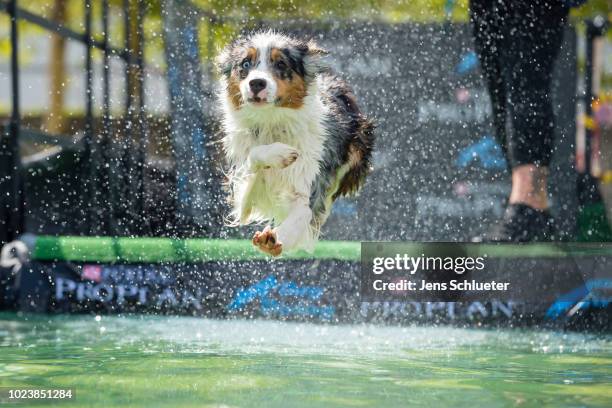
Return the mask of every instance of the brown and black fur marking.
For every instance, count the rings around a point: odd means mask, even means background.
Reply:
[[[306,55],[322,55],[327,53],[314,44],[288,38],[289,42],[286,47],[270,49],[268,62],[271,66],[278,89],[278,97],[275,102],[277,106],[287,108],[298,109],[302,107],[304,98],[308,95],[307,88],[309,83],[315,79],[316,72],[309,72],[306,62]],[[268,55],[264,56],[259,55],[258,51],[248,39],[242,38],[233,42],[220,57],[217,62],[217,70],[227,78],[227,90],[232,103],[236,109],[240,109],[243,103],[239,88],[240,84],[248,75],[248,69],[241,67],[241,62],[248,60],[254,66],[260,58],[268,58]]]
[[[315,222],[322,223],[330,210],[330,205],[338,198],[342,196],[350,196],[356,193],[364,183],[366,177],[371,170],[372,151],[375,139],[373,122],[362,113],[357,104],[355,95],[345,81],[329,72],[321,74],[320,78],[319,89],[324,99],[324,103],[330,107],[330,115],[325,121],[328,137],[326,141],[321,163],[321,177],[313,186],[310,200]]]
[[[374,131],[375,127],[373,122],[364,117],[360,121],[359,128],[355,137],[351,142],[349,146],[348,162],[350,166],[350,169],[341,180],[338,189],[332,196],[334,200],[341,196],[350,196],[356,193],[363,185],[366,177],[372,169],[371,160],[372,149],[374,140]]]

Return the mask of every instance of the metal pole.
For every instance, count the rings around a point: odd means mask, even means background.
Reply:
[[[86,220],[85,231],[90,234],[98,233],[99,222],[96,222],[98,209],[97,202],[97,189],[95,185],[97,161],[97,151],[93,133],[93,79],[92,56],[92,9],[91,0],[85,0],[85,28],[86,56],[86,102],[85,125],[85,135],[84,142],[85,146],[84,159],[87,180],[84,184],[85,192],[83,196],[84,204],[87,206],[85,210]]]
[[[18,9],[17,0],[11,0],[8,6],[10,17],[11,57],[11,79],[12,101],[12,110],[10,122],[9,137],[7,145],[7,165],[10,176],[10,190],[7,226],[7,240],[13,240],[24,231],[24,200],[23,181],[21,178],[21,165],[19,153],[20,113],[19,72],[18,49]]]
[[[131,92],[132,88],[132,82],[131,67],[133,55],[131,44],[131,15],[130,0],[123,0],[124,18],[124,50],[126,57],[125,75],[126,87],[126,99],[124,123],[124,132],[122,140],[123,175],[122,180],[122,186],[121,203],[123,219],[122,223],[126,228],[124,232],[131,234],[133,233],[133,226],[139,224],[134,218],[134,193],[132,189],[133,181],[133,160],[132,156],[133,146],[132,135],[133,137],[133,123],[132,118],[134,99]]]
[[[109,5],[108,0],[103,0],[102,4],[103,52],[103,69],[102,73],[103,83],[103,124],[101,149],[102,151],[104,164],[103,168],[102,195],[106,201],[105,205],[106,211],[105,234],[112,235],[116,235],[115,214],[115,209],[116,203],[114,199],[115,187],[112,177],[115,156],[113,153],[113,144],[111,138],[112,135],[110,105],[110,63],[109,40]]]
[[[592,21],[587,21],[586,37],[585,64],[585,113],[587,118],[590,118],[592,114],[592,103],[594,99],[593,90],[593,80],[594,58],[593,45],[595,37],[595,31]],[[585,149],[584,153],[585,173],[590,174],[591,170],[591,143],[592,131],[587,127],[585,130]]]
[[[590,119],[593,112],[592,105],[593,101],[598,97],[597,93],[599,89],[594,89],[595,68],[595,54],[594,43],[597,38],[603,36],[609,28],[611,24],[609,20],[602,16],[596,16],[595,18],[586,21],[586,44],[585,67],[585,114]],[[587,126],[586,130],[585,151],[585,164],[586,172],[590,174],[591,168],[591,141],[592,131]]]
[[[124,50],[126,57],[126,68],[125,72],[126,78],[126,88],[128,91],[126,95],[126,118],[130,115],[133,103],[133,97],[129,91],[131,88],[131,78],[130,73],[132,58],[131,46],[130,43],[131,39],[130,20],[130,0],[123,0],[124,16],[124,37],[125,41],[124,46]]]
[[[141,234],[149,231],[147,223],[148,219],[145,214],[146,206],[145,178],[146,164],[148,145],[148,128],[146,118],[145,83],[145,76],[144,59],[145,55],[144,26],[144,20],[146,12],[146,6],[144,0],[138,0],[137,30],[138,42],[138,56],[137,56],[139,88],[139,116],[138,114],[140,135],[137,162],[138,163],[137,200],[138,204],[137,211],[142,217],[142,221],[139,225]]]
[[[602,18],[597,18],[586,21],[586,34],[585,77],[585,93],[584,97],[585,105],[585,113],[587,118],[592,117],[592,103],[596,96],[593,88],[594,70],[594,40],[605,33],[608,23]],[[585,169],[584,173],[580,174],[578,180],[578,194],[579,204],[583,206],[595,203],[602,203],[602,198],[599,189],[597,181],[591,174],[591,164],[592,145],[591,141],[592,135],[592,131],[587,127],[585,130],[585,149],[584,153]]]

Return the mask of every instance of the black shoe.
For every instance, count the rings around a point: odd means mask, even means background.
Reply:
[[[553,218],[548,210],[538,210],[524,204],[510,204],[506,209],[503,219],[500,223],[496,225],[487,233],[480,237],[475,238],[473,242],[534,242],[551,241],[555,239],[555,227]]]

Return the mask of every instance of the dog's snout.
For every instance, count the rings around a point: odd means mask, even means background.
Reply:
[[[251,90],[255,96],[261,91],[266,88],[266,80],[264,79],[253,79],[249,81],[249,86]]]

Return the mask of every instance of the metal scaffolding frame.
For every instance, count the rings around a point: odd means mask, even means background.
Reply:
[[[125,45],[122,49],[111,46],[109,38],[109,0],[100,0],[103,32],[97,39],[92,30],[93,20],[93,0],[84,0],[84,32],[77,32],[57,22],[38,15],[20,7],[17,0],[0,0],[0,11],[10,16],[11,74],[12,107],[9,125],[0,135],[0,190],[11,192],[0,196],[0,243],[11,241],[24,232],[24,188],[23,171],[19,154],[20,135],[25,131],[21,122],[19,87],[20,83],[19,44],[19,22],[26,22],[37,26],[47,31],[82,44],[86,47],[85,66],[86,73],[84,150],[83,161],[86,165],[82,196],[84,231],[90,234],[126,234],[143,232],[143,219],[133,223],[134,229],[119,231],[116,218],[138,219],[142,213],[144,166],[148,137],[147,126],[139,126],[138,146],[132,146],[123,156],[123,163],[129,171],[134,171],[136,181],[124,186],[116,186],[122,179],[116,179],[107,166],[98,166],[102,161],[109,162],[108,151],[112,150],[110,104],[110,84],[111,78],[109,64],[111,57],[120,58],[125,64],[125,76],[128,87],[125,114],[126,124],[125,135],[132,133],[129,122],[134,118],[144,123],[145,115],[144,68],[144,39],[143,24],[147,10],[146,0],[124,0]],[[102,80],[103,84],[102,117],[102,129],[95,130],[93,85],[94,81],[93,52],[94,48],[103,52]],[[99,200],[115,189],[124,190],[123,195],[130,198],[127,208],[116,208],[125,201],[113,200],[111,210]],[[138,50],[133,49],[129,33],[131,24],[137,24]],[[140,92],[136,99],[129,93],[132,78],[137,79]],[[137,12],[131,15],[131,7],[137,7]],[[49,140],[58,139],[53,135],[47,135]]]

